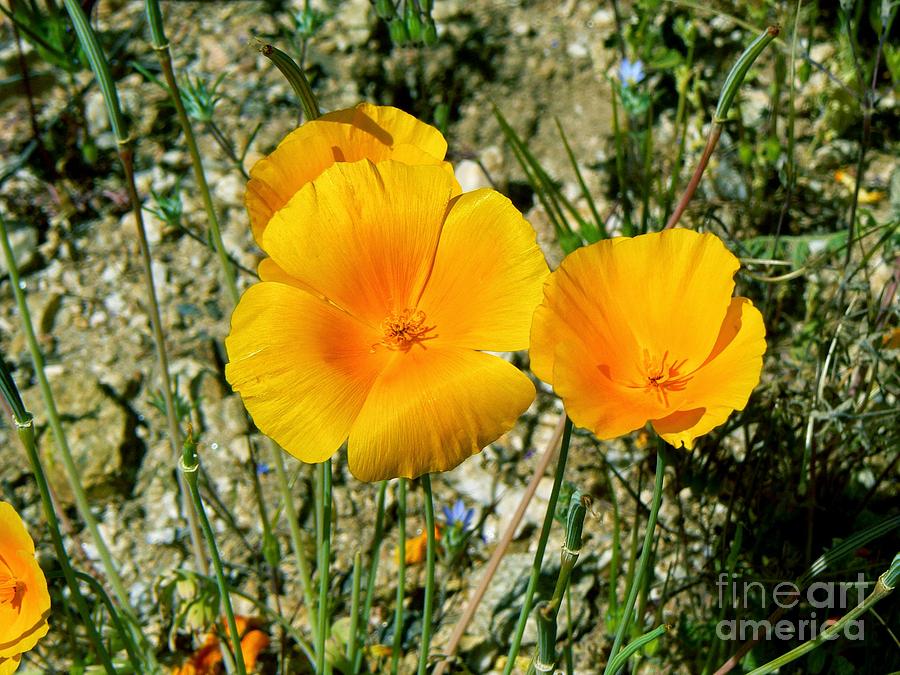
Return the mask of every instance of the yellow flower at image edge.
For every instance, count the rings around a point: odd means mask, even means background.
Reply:
[[[235,311],[226,344],[229,360],[225,373],[260,429],[305,463],[327,460],[346,439],[350,471],[359,479],[369,481],[451,469],[510,429],[535,396],[531,381],[507,361],[482,352],[527,349],[531,317],[548,271],[531,227],[506,197],[487,189],[459,195],[455,179],[441,166],[365,161],[335,164],[298,191],[267,223],[261,244],[281,273],[277,281],[262,281],[246,291]]]
[[[34,544],[17,512],[7,502],[0,502],[0,675],[7,675],[16,671],[20,663],[22,654],[32,649],[49,630],[48,619],[50,608],[50,600],[45,577],[35,557]]]
[[[530,356],[532,371],[555,388],[574,424],[592,430],[599,439],[611,439],[640,428],[650,421],[663,439],[674,446],[691,448],[695,439],[722,424],[733,411],[743,409],[760,376],[765,345],[765,329],[761,314],[747,298],[731,298],[739,262],[716,236],[679,229],[628,238],[612,238],[578,250],[568,256],[546,282],[544,299],[534,315]]]

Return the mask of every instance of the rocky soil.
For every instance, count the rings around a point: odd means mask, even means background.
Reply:
[[[25,44],[35,83],[38,120],[45,126],[77,125],[70,92],[84,90],[83,118],[98,155],[92,168],[61,144],[52,182],[29,162],[15,166],[32,132],[24,96],[16,90],[0,99],[0,207],[13,230],[13,240],[51,383],[87,490],[135,601],[162,644],[167,627],[152,590],[160,574],[192,563],[177,494],[175,462],[164,434],[165,420],[157,406],[159,374],[149,323],[134,227],[101,97],[88,70],[65,76],[54,72]],[[425,116],[441,101],[450,101],[449,150],[465,190],[490,184],[511,195],[535,227],[550,261],[562,257],[545,213],[531,194],[491,112],[495,103],[573,200],[580,194],[555,126],[557,118],[566,130],[602,214],[612,210],[609,163],[614,155],[609,79],[618,63],[614,17],[608,3],[478,0],[440,0],[434,11],[441,43],[431,51],[392,47],[368,0],[312,3],[329,14],[305,51],[322,107],[328,111],[366,100],[404,107]],[[120,46],[115,64],[121,98],[137,143],[137,166],[172,372],[198,435],[224,556],[250,596],[276,600],[260,578],[262,532],[252,472],[257,469],[268,514],[281,514],[274,475],[266,471],[272,449],[262,437],[247,434],[242,405],[221,376],[231,306],[215,257],[203,240],[207,222],[166,93],[132,66],[158,72],[139,1],[102,0],[95,13],[107,43]],[[216,120],[225,137],[239,150],[251,143],[241,168],[248,169],[298,123],[297,104],[287,83],[254,47],[255,35],[290,49],[285,33],[303,2],[286,2],[273,14],[266,2],[240,0],[226,3],[164,2],[172,48],[179,71],[209,80],[222,76]],[[448,573],[447,596],[434,646],[439,651],[495,543],[504,530],[558,421],[561,407],[545,390],[515,430],[435,483],[439,504],[450,504],[460,496],[481,521],[468,565]],[[574,582],[577,659],[586,673],[603,660],[602,607],[611,533],[608,500],[627,497],[619,483],[611,495],[593,440],[577,437],[568,477],[598,501]],[[545,478],[464,646],[472,672],[490,672],[505,649],[549,492],[551,478]],[[34,412],[56,499],[73,515],[71,491],[58,462],[7,279],[0,284],[0,350],[13,367],[27,406]],[[676,560],[663,546],[657,561],[661,578],[695,579],[707,547],[706,533],[725,517],[726,504],[712,500],[699,505],[686,485],[664,509],[661,522],[667,537],[684,536],[688,546]],[[229,252],[248,271],[260,260],[242,203],[245,178],[208,132],[199,139]],[[336,462],[336,580],[346,585],[355,551],[371,542],[376,487],[354,482],[340,453]],[[39,505],[14,433],[0,428],[0,496],[23,508],[31,524],[40,522]],[[395,513],[392,488],[371,631],[385,626],[393,607]],[[282,516],[278,529],[286,580],[277,599],[298,625],[304,621],[287,532]],[[855,145],[822,143],[798,147],[809,166],[830,170],[853,162]],[[882,214],[900,199],[894,158],[876,148],[866,184],[889,191]],[[637,436],[603,447],[608,459],[627,477],[647,455],[646,438]],[[152,213],[152,192],[181,194],[183,227],[201,235],[199,242]],[[311,471],[288,457],[298,506],[311,533]],[[0,82],[20,72],[9,25],[0,22]],[[722,199],[715,186],[729,183],[733,150],[726,139],[703,199]],[[726,20],[699,23],[708,38],[728,47],[745,38]],[[766,117],[767,94],[750,91],[741,112],[749,126]],[[674,101],[664,101],[655,145],[662,150],[673,141]],[[800,108],[818,106],[826,77],[816,73],[799,99]],[[695,114],[688,125],[688,150],[694,157],[703,144],[704,115]],[[407,533],[422,531],[418,490],[413,489]],[[844,187],[812,181],[806,194],[835,195]],[[413,567],[409,582],[413,599],[422,574]],[[803,138],[825,133],[804,120]],[[241,613],[256,613],[251,604],[237,600]],[[547,560],[555,560],[558,541],[551,541]],[[82,541],[85,560],[94,559],[89,543]],[[254,276],[244,273],[239,284],[249,286]],[[727,439],[739,454],[742,440]],[[641,497],[649,502],[647,479]]]

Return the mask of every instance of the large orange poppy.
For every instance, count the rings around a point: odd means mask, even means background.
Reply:
[[[506,198],[489,189],[458,195],[458,184],[442,166],[365,161],[335,164],[299,190],[268,222],[260,242],[278,273],[247,289],[234,313],[226,347],[229,359],[225,374],[260,428],[298,458],[311,463],[325,461],[347,439],[349,468],[358,479],[369,481],[451,469],[510,429],[533,399],[535,390],[527,377],[503,359],[482,352],[527,349],[530,321],[548,271],[529,224]]]
[[[739,262],[716,236],[677,229],[635,237],[604,240],[573,252],[547,280],[543,301],[534,314],[530,363],[535,374],[554,386],[574,424],[591,430],[601,439],[611,439],[637,429],[650,421],[658,433],[673,446],[691,448],[695,439],[722,424],[733,411],[743,409],[760,376],[766,331],[760,313],[747,298],[731,298]]]

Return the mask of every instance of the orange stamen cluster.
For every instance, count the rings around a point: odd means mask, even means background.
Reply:
[[[692,376],[680,376],[679,370],[687,360],[674,361],[667,367],[669,353],[667,349],[658,364],[650,356],[649,351],[644,349],[644,369],[647,374],[647,380],[646,387],[654,389],[658,399],[669,407],[668,391],[682,391]]]
[[[24,590],[24,584],[10,572],[0,572],[0,605],[5,604],[11,605],[14,609],[18,609],[21,603],[21,597]]]
[[[436,327],[425,325],[426,316],[423,311],[408,308],[399,313],[393,313],[382,321],[381,327],[383,332],[383,338],[380,344],[392,350],[399,350],[408,351],[413,345],[434,337],[427,334]]]

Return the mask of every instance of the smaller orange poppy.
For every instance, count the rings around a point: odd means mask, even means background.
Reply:
[[[185,663],[172,669],[171,675],[219,675],[224,672],[219,636],[216,632],[209,632],[206,637],[203,644],[191,656]],[[268,635],[258,628],[258,620],[239,615],[234,618],[240,636],[241,651],[245,666],[248,672],[254,668],[261,652],[267,648],[270,642]]]
[[[554,386],[574,424],[592,430],[599,439],[611,439],[643,427],[649,421],[666,442],[691,449],[695,439],[725,422],[733,411],[743,409],[759,380],[766,343],[762,316],[747,298],[731,298],[739,262],[715,235],[675,229],[631,238],[610,238],[571,253],[545,283],[543,302],[535,312],[532,326],[531,365],[534,373]]]
[[[405,542],[405,563],[408,565],[413,565],[421,563],[426,559],[427,547],[427,530],[423,530],[421,533]],[[435,527],[435,540],[440,542],[441,538],[440,527],[436,522]],[[399,559],[399,550],[396,551]]]

